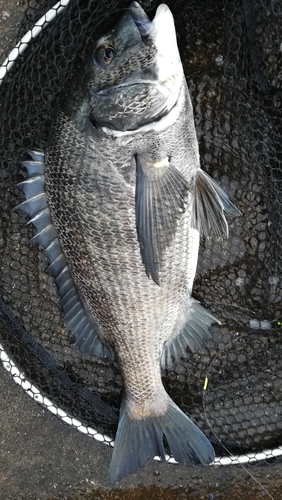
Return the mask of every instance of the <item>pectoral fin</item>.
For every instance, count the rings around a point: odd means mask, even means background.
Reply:
[[[228,224],[224,212],[228,215],[234,217],[240,215],[240,212],[230,200],[226,194],[218,184],[207,174],[200,169],[197,174],[195,189],[194,203],[193,203],[191,224],[193,228],[199,230],[200,234],[208,237],[212,235],[212,234],[217,237],[228,236]]]
[[[189,191],[189,187],[187,182],[180,172],[170,164],[168,158],[154,163],[147,160],[142,156],[136,156],[137,165],[136,194],[136,223],[138,239],[140,245],[141,255],[148,277],[152,277],[156,284],[160,285],[160,271],[164,252],[173,239],[177,227],[186,208]]]

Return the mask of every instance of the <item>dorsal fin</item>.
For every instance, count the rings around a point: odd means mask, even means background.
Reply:
[[[49,262],[48,272],[54,276],[58,289],[64,314],[64,321],[66,328],[70,330],[75,337],[76,343],[82,352],[88,352],[100,357],[106,357],[112,360],[114,356],[112,350],[101,342],[97,333],[98,329],[93,318],[89,317],[83,306],[67,265],[65,257],[57,236],[57,232],[52,222],[51,215],[49,210],[45,191],[44,168],[44,153],[41,151],[27,151],[32,159],[21,163],[27,168],[28,174],[28,179],[18,184],[23,190],[26,196],[26,200],[13,209],[15,210],[20,209],[28,213],[31,218],[27,224],[33,223],[36,229],[36,234],[29,242],[42,245]]]

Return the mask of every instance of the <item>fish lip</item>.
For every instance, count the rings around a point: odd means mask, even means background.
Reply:
[[[152,40],[157,50],[155,60],[158,70],[158,80],[165,82],[173,75],[175,76],[180,87],[180,82],[183,70],[178,49],[177,42],[174,20],[172,13],[168,6],[165,4],[160,4],[157,9],[154,17],[152,21],[150,21],[147,15],[138,3],[135,1],[130,4],[128,9],[131,15],[133,20],[139,31],[141,36],[148,35]]]
[[[136,25],[136,19],[141,19],[141,22],[150,22],[150,32],[148,38],[154,47],[155,52],[153,60],[149,62],[147,66],[139,68],[132,73],[113,85],[105,86],[94,92],[95,96],[100,100],[100,105],[109,96],[115,96],[119,91],[122,95],[122,89],[139,86],[147,87],[154,87],[157,93],[161,94],[163,100],[160,104],[159,109],[154,112],[153,123],[155,119],[159,120],[169,114],[178,101],[181,90],[183,79],[183,70],[177,45],[176,35],[173,16],[170,10],[165,4],[161,4],[158,8],[152,22],[148,20],[147,16],[137,2],[131,2],[128,12]],[[107,130],[108,126],[100,128]],[[93,117],[95,117],[95,110],[93,110]],[[135,94],[138,94],[138,87],[136,90]],[[131,128],[127,130],[139,130]],[[138,24],[136,28],[140,31]]]
[[[156,49],[156,54],[154,60],[154,64],[157,78],[153,79],[142,78],[142,75],[137,75],[135,81],[130,74],[128,82],[124,80],[107,88],[103,88],[96,92],[96,95],[102,96],[106,95],[110,92],[123,87],[128,87],[132,85],[151,85],[164,87],[168,85],[168,91],[178,95],[182,84],[182,80],[183,70],[178,49],[174,21],[173,16],[168,6],[164,4],[158,6],[154,19],[151,21],[138,3],[134,0],[128,8],[133,20],[141,35],[139,23],[149,23],[150,30],[148,31],[149,37],[152,41]],[[143,67],[142,71],[147,69]]]
[[[150,33],[153,28],[153,22],[151,21],[150,20],[145,12],[141,7],[138,2],[134,1],[129,5],[128,9],[131,15],[133,20],[139,31],[141,36],[146,36]]]
[[[158,77],[160,81],[164,82],[173,76],[174,76],[179,87],[181,85],[183,70],[178,48],[174,20],[173,16],[168,6],[162,3],[158,8],[152,22],[153,28],[150,34],[157,49],[156,62],[158,69]]]

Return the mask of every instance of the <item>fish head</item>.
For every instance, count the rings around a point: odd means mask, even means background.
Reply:
[[[117,130],[135,130],[146,124],[159,119],[170,111],[177,101],[183,80],[183,71],[177,45],[175,28],[172,13],[165,4],[159,6],[152,22],[138,3],[134,1],[124,13],[114,29],[95,42],[88,60],[88,69],[91,64],[86,86],[86,99],[87,105],[82,109],[87,110],[90,120],[96,128],[106,127]]]

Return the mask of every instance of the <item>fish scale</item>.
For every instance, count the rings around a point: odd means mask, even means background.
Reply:
[[[136,470],[155,455],[164,456],[163,433],[176,460],[189,465],[211,463],[214,457],[213,448],[199,428],[173,403],[162,384],[161,367],[168,367],[186,352],[187,346],[193,351],[204,344],[210,325],[217,319],[190,296],[196,270],[200,230],[203,235],[227,235],[228,228],[224,213],[235,216],[240,214],[219,186],[200,169],[198,147],[193,119],[192,107],[178,52],[172,15],[164,4],[159,7],[152,23],[137,2],[133,2],[110,34],[95,42],[82,67],[63,94],[52,125],[49,143],[44,154],[39,152],[40,167],[36,166],[38,154],[31,152],[32,161],[25,164],[29,171],[28,180],[21,183],[28,200],[18,208],[26,209],[33,219],[37,232],[33,240],[44,247],[50,264],[49,271],[55,276],[65,316],[64,321],[80,349],[100,357],[116,355],[123,376],[124,394],[110,471],[110,481],[114,483]],[[43,197],[40,207],[34,200],[39,195]],[[42,211],[37,219],[38,208]]]

